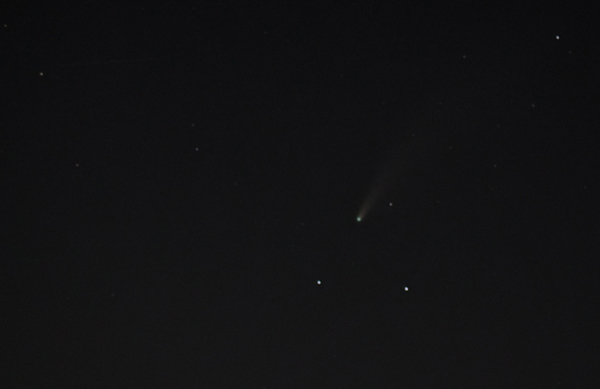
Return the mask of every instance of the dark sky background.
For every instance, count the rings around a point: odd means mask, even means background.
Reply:
[[[599,386],[598,181],[599,76],[597,14],[575,2],[563,7],[552,1],[541,7],[503,2],[416,2],[412,5],[271,5],[258,1],[211,8],[199,2],[146,2],[142,5],[43,5],[20,0],[1,9],[0,247],[3,368],[9,387],[147,388],[319,388],[466,387],[589,388]],[[361,223],[355,219],[372,189],[382,191]]]

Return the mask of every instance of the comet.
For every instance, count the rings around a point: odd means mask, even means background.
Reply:
[[[452,147],[442,142],[437,132],[434,132],[432,126],[438,122],[432,119],[433,112],[431,108],[429,116],[419,124],[416,130],[402,132],[399,145],[392,149],[383,168],[376,177],[361,206],[356,217],[356,222],[361,222],[378,208],[386,203],[391,207],[393,203],[388,201],[402,195],[405,191],[410,190],[410,177],[415,175],[419,171],[423,172],[441,162],[441,158],[445,157]]]
[[[380,184],[375,186],[370,190],[361,207],[356,218],[357,222],[361,222],[367,216],[383,193],[384,191],[384,186]]]
[[[419,149],[415,147],[415,141],[412,137],[399,148],[390,156],[385,166],[375,180],[360,208],[356,218],[357,223],[363,221],[377,206],[382,204],[384,199],[393,196],[398,189],[398,184],[405,180],[415,161],[416,153]],[[387,200],[384,204],[390,204]]]

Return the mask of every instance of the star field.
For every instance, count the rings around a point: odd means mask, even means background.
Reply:
[[[55,7],[14,1],[0,17],[3,120],[0,141],[0,267],[8,370],[10,387],[244,387],[248,388],[363,387],[595,387],[600,381],[594,361],[598,336],[598,231],[597,55],[594,50],[594,14],[582,5],[470,4],[439,2],[361,6],[240,4],[213,8],[201,3]]]

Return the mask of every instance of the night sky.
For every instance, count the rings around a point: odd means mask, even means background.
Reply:
[[[599,387],[600,314],[598,201],[600,193],[598,154],[600,82],[596,13],[576,1],[563,7],[552,1],[540,7],[524,2],[411,2],[385,5],[270,5],[260,1],[209,7],[200,2],[145,2],[134,5],[42,5],[26,0],[2,7],[0,26],[0,258],[3,388],[161,388],[586,388]]]

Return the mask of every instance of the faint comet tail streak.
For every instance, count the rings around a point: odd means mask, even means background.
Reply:
[[[357,218],[358,222],[364,220],[364,219],[378,199],[383,192],[383,185],[377,185],[370,190],[368,195],[362,205],[359,211]]]

